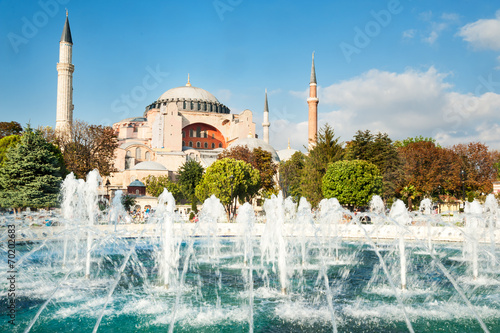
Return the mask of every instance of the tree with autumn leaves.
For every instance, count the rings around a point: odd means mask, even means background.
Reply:
[[[218,159],[231,158],[243,161],[249,164],[259,172],[260,178],[260,184],[261,194],[264,196],[269,196],[274,193],[277,194],[275,179],[275,174],[276,176],[278,166],[273,161],[271,153],[259,147],[254,148],[251,152],[247,146],[236,146],[223,151],[218,157]]]
[[[413,198],[420,199],[427,197],[435,196],[441,192],[449,197],[462,198],[462,186],[461,171],[464,170],[466,175],[465,184],[468,199],[471,200],[484,194],[492,193],[492,183],[497,177],[497,165],[500,154],[496,151],[490,151],[486,145],[478,142],[474,142],[467,144],[460,144],[447,148],[440,147],[431,141],[421,141],[410,143],[397,149],[403,164],[403,169],[399,192],[405,193],[404,189],[413,186]]]
[[[92,125],[79,120],[73,122],[71,135],[69,139],[59,137],[51,127],[47,127],[39,128],[42,132],[47,140],[60,148],[63,153],[65,165],[69,172],[73,172],[78,178],[84,179],[91,170],[98,169],[100,176],[108,176],[115,171],[114,163],[115,151],[118,146],[117,137],[115,132],[112,127],[100,125]]]

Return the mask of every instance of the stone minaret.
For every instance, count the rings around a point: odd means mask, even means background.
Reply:
[[[309,97],[307,101],[309,107],[308,128],[308,145],[309,149],[313,149],[316,144],[317,128],[317,108],[319,101],[317,94],[317,85],[315,69],[314,58],[314,51],[312,57],[312,63],[310,83],[310,88]]]
[[[263,124],[262,122],[263,130],[263,138],[264,142],[269,143],[269,129],[270,125],[269,120],[269,112],[267,94],[267,88],[265,91],[265,102],[263,120]]]
[[[57,65],[58,76],[57,93],[57,103],[56,130],[60,136],[69,136],[71,132],[74,105],[73,104],[73,96],[72,79],[74,70],[74,66],[72,63],[72,40],[68,17],[68,13],[66,10],[66,19],[61,38],[60,43],[59,63]]]

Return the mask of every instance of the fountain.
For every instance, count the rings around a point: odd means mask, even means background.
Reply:
[[[31,212],[20,216],[0,215],[2,252],[7,254],[8,225],[16,225],[16,325],[1,322],[0,330],[12,332],[59,331],[70,332],[151,332],[155,331],[186,332],[257,331],[294,332],[436,332],[493,332],[500,327],[500,274],[499,270],[500,232],[497,201],[490,195],[483,204],[476,202],[466,205],[466,212],[450,219],[431,212],[430,201],[424,201],[419,212],[408,212],[402,201],[396,201],[387,215],[382,201],[378,196],[372,199],[369,212],[355,215],[342,207],[336,199],[324,199],[315,212],[305,198],[296,203],[280,194],[265,200],[263,224],[250,204],[240,205],[234,223],[229,223],[219,200],[213,196],[204,202],[197,223],[182,222],[172,195],[166,190],[159,198],[158,207],[146,224],[129,223],[117,193],[107,212],[97,209],[98,173],[93,171],[84,182],[70,175],[63,183],[60,215],[44,212]],[[3,260],[0,280],[7,280],[7,262]],[[2,292],[7,293],[7,283],[2,283]],[[51,226],[41,224],[48,219],[52,221]]]

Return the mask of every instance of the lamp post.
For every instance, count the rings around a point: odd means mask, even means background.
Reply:
[[[465,193],[465,188],[466,172],[463,168],[460,173],[462,185],[462,195],[464,206],[465,204],[465,198],[466,200]]]

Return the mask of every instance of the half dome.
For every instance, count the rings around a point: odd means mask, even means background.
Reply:
[[[157,162],[151,161],[145,161],[137,164],[132,167],[131,170],[150,170],[148,171],[160,170],[162,171],[167,170],[166,167],[161,164]]]

